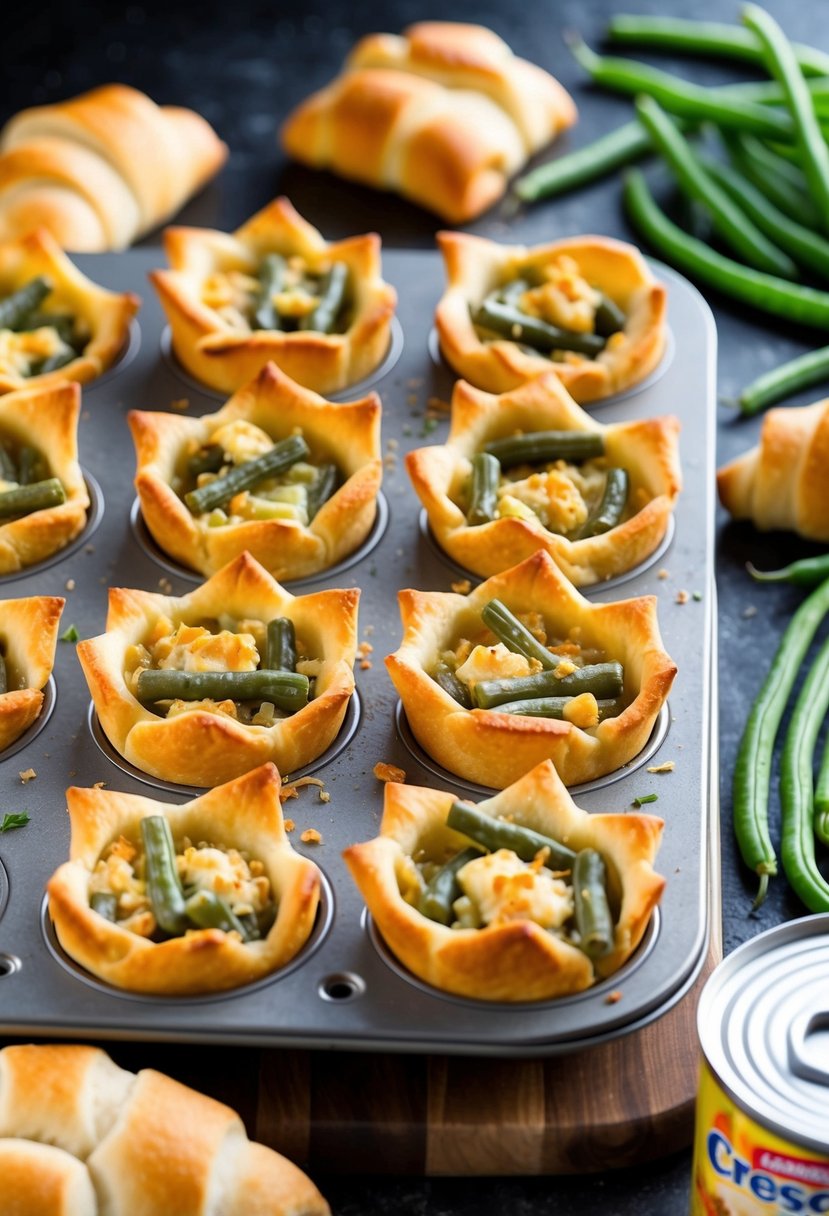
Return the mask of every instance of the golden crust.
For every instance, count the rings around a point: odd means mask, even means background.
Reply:
[[[576,586],[587,585],[625,572],[646,558],[661,542],[681,487],[677,441],[679,422],[671,416],[603,426],[588,417],[572,400],[555,372],[547,372],[498,397],[478,390],[460,380],[453,390],[450,431],[446,443],[416,450],[406,455],[407,470],[439,544],[452,558],[471,571],[486,578],[507,568],[543,548]],[[602,535],[574,540],[546,528],[539,520],[505,517],[472,527],[457,502],[458,487],[469,474],[471,458],[492,440],[516,433],[543,430],[598,432],[603,436],[609,463],[626,468],[631,481],[630,499],[642,505],[632,516]]]
[[[637,384],[657,366],[665,350],[667,291],[657,282],[639,251],[627,243],[600,236],[573,237],[530,248],[523,246],[506,246],[471,234],[442,232],[436,235],[446,268],[447,287],[438,304],[434,318],[442,352],[454,370],[475,386],[493,393],[505,393],[538,374],[552,369],[579,404],[599,400]],[[614,301],[626,315],[623,342],[612,343],[596,357],[558,363],[505,339],[481,342],[471,321],[470,309],[478,306],[487,294],[516,275],[518,269],[542,268],[561,254],[573,259],[586,281]]]
[[[25,568],[58,552],[73,540],[85,526],[89,504],[89,495],[77,458],[77,433],[81,402],[79,385],[65,381],[39,384],[0,396],[0,434],[22,445],[30,445],[43,455],[49,467],[50,474],[61,481],[66,495],[64,503],[0,523],[0,573],[7,573]]]
[[[114,363],[126,343],[129,323],[140,307],[140,299],[131,292],[116,293],[95,284],[78,270],[48,231],[38,229],[18,238],[0,243],[0,297],[12,294],[33,278],[43,275],[54,285],[48,301],[49,309],[56,312],[65,311],[79,318],[89,331],[90,338],[82,354],[64,366],[44,375],[25,377],[11,371],[0,372],[0,393],[33,387],[52,386],[67,380],[85,383],[93,380]]]
[[[131,991],[159,994],[192,994],[222,990],[258,980],[284,966],[304,946],[313,926],[319,899],[319,875],[315,864],[294,852],[285,834],[279,795],[281,784],[276,768],[268,763],[183,805],[173,806],[149,798],[101,789],[69,788],[67,795],[71,826],[70,860],[59,867],[48,882],[50,913],[61,945],[72,958],[102,980]],[[140,820],[147,815],[166,815],[174,840],[210,841],[218,847],[235,848],[262,862],[278,907],[277,919],[265,939],[245,944],[232,935],[213,929],[196,930],[156,943],[100,916],[90,908],[90,877],[105,849],[122,835],[132,841],[140,840]]]
[[[301,387],[269,362],[252,383],[239,390],[217,413],[194,419],[170,414],[132,411],[127,415],[137,454],[136,484],[145,523],[159,546],[172,557],[208,576],[246,550],[278,579],[297,579],[328,568],[358,547],[368,535],[376,516],[376,498],[382,479],[380,440],[381,405],[376,393],[354,402],[335,404]],[[296,520],[247,520],[214,528],[194,517],[171,485],[186,445],[208,444],[218,428],[237,420],[247,421],[264,430],[275,443],[300,428],[312,451],[311,460],[336,462],[345,481],[306,526]]]
[[[783,529],[795,531],[804,538],[822,542],[829,542],[829,486],[826,475],[829,459],[829,397],[807,406],[768,410],[764,418],[758,445],[718,470],[717,485],[721,503],[736,519],[749,519],[761,530]]]
[[[15,741],[37,719],[43,704],[43,689],[51,674],[54,662],[58,627],[65,600],[58,597],[37,596],[27,598],[0,600],[0,643],[6,664],[8,691],[0,694],[0,752]]]
[[[647,596],[604,604],[588,602],[572,587],[546,552],[539,550],[525,561],[477,586],[468,596],[451,593],[402,590],[398,597],[404,633],[400,647],[385,661],[417,741],[445,769],[467,780],[500,790],[546,758],[551,760],[566,785],[580,784],[606,774],[631,760],[644,747],[673,681],[677,668],[663,648],[657,622],[655,597]],[[567,637],[575,629],[581,645],[600,649],[624,666],[625,710],[587,730],[565,721],[500,713],[496,710],[464,709],[429,676],[441,652],[463,637],[480,632],[480,611],[491,598],[501,599],[515,614],[536,610],[544,619],[549,636]]]
[[[341,726],[354,687],[353,664],[356,652],[358,589],[326,590],[304,596],[292,596],[247,553],[242,554],[189,594],[179,598],[136,590],[110,588],[106,633],[78,644],[77,651],[103,731],[120,755],[146,773],[163,780],[195,786],[215,786],[264,763],[273,761],[284,774],[310,763],[333,742]],[[127,687],[124,672],[127,647],[144,641],[161,614],[179,622],[196,624],[222,615],[265,622],[279,616],[288,617],[313,656],[322,659],[314,696],[305,707],[269,726],[250,725],[201,708],[163,719],[139,703]]]
[[[323,394],[340,391],[368,376],[382,361],[389,345],[391,321],[396,307],[396,291],[381,278],[380,237],[373,233],[330,243],[295,211],[288,199],[281,196],[263,209],[232,234],[203,229],[172,227],[164,231],[164,245],[171,268],[149,274],[171,327],[174,352],[184,367],[201,382],[221,392],[231,393],[255,378],[268,362],[274,362],[297,383]],[[349,266],[354,292],[352,321],[345,333],[329,334],[310,331],[240,331],[202,301],[202,288],[210,275],[235,269],[255,276],[262,257],[271,252],[301,256],[312,268],[335,259]]]
[[[663,821],[653,816],[630,814],[590,814],[575,806],[550,761],[544,761],[494,797],[476,805],[479,812],[496,817],[501,816],[566,843],[572,850],[596,849],[606,862],[610,900],[615,909],[614,943],[610,952],[594,964],[583,952],[529,920],[502,921],[479,929],[452,929],[426,918],[402,897],[399,879],[409,859],[422,855],[438,859],[467,845],[467,838],[446,826],[446,817],[456,795],[397,783],[387,783],[380,835],[369,842],[348,847],[343,856],[381,934],[391,951],[418,977],[448,992],[484,1000],[523,1001],[546,999],[584,990],[596,980],[613,974],[636,949],[666,882],[652,870],[661,837]]]

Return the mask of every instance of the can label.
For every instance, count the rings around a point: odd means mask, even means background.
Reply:
[[[813,1215],[829,1213],[829,1155],[816,1156],[813,1151],[779,1137],[756,1122],[725,1093],[707,1065],[703,1062],[696,1108],[696,1126],[692,1173],[691,1216],[781,1216],[792,1213]]]

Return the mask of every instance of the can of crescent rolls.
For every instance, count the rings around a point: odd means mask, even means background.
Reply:
[[[790,922],[758,935],[725,958],[708,979],[699,1002],[697,1021],[703,1058],[697,1101],[690,1216],[783,1216],[794,1212],[810,1216],[829,1213],[829,915],[821,914]]]

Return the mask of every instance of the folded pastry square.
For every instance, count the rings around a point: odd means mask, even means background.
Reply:
[[[318,758],[336,738],[354,688],[353,664],[356,652],[358,589],[326,590],[295,598],[245,552],[192,592],[180,598],[137,590],[110,588],[106,633],[78,643],[77,651],[103,731],[119,754],[148,775],[170,782],[211,787],[269,761],[285,774]]]
[[[573,401],[554,372],[544,373],[497,397],[458,380],[453,391],[450,431],[446,443],[409,452],[405,463],[436,540],[449,556],[473,573],[486,577],[511,566],[543,548],[575,585],[591,584],[628,571],[655,550],[664,536],[681,486],[677,419],[669,416],[603,426],[591,418]]]
[[[303,948],[312,930],[319,900],[320,882],[316,865],[293,850],[284,831],[278,770],[267,763],[182,805],[171,805],[146,797],[103,789],[71,788],[66,792],[71,826],[70,859],[57,869],[48,882],[49,910],[59,940],[67,954],[100,979],[126,990],[164,995],[198,994],[232,988],[263,978],[282,967]]]
[[[601,236],[571,237],[535,247],[509,246],[469,234],[445,232],[436,236],[445,262],[447,285],[436,309],[435,322],[442,353],[454,370],[476,387],[495,393],[506,392],[540,372],[554,370],[573,398],[580,403],[596,401],[637,384],[655,368],[662,357],[666,339],[666,289],[655,278],[638,249],[626,243]]]
[[[597,778],[631,761],[646,743],[675,677],[676,666],[664,649],[658,628],[655,596],[645,596],[609,603],[590,603],[575,590],[546,552],[539,550],[521,563],[475,587],[469,595],[403,589],[398,596],[404,634],[399,648],[385,660],[414,736],[425,751],[445,769],[469,781],[501,790],[543,760],[550,759],[568,787]]]
[[[230,394],[253,378],[271,360],[297,382],[322,394],[337,392],[359,382],[376,369],[387,353],[397,292],[381,278],[380,237],[372,233],[330,243],[282,197],[272,202],[233,233],[174,226],[165,230],[163,243],[171,267],[150,274],[171,327],[173,349],[181,365],[206,386]]]
[[[790,530],[811,541],[829,542],[829,485],[827,478],[829,455],[829,398],[805,406],[771,409],[764,415],[759,444],[719,469],[717,475],[717,486],[721,503],[735,519],[750,519],[760,530]]]
[[[387,783],[380,835],[367,842],[351,846],[344,851],[345,861],[389,950],[417,977],[446,992],[484,1000],[516,1002],[548,999],[578,992],[617,971],[638,946],[666,882],[652,868],[662,835],[663,820],[646,814],[588,813],[575,805],[550,761],[544,761],[493,797],[473,806],[444,791]]]
[[[73,540],[85,526],[90,499],[77,458],[77,433],[81,402],[80,387],[76,384],[65,381],[52,384],[39,384],[0,396],[0,573],[9,573],[25,568],[58,552]]]
[[[53,384],[61,380],[90,382],[114,363],[127,341],[129,323],[141,304],[139,298],[131,292],[117,293],[95,284],[74,265],[47,230],[38,229],[18,238],[0,242],[0,393],[34,385]]]
[[[44,698],[43,690],[52,673],[60,618],[65,600],[59,597],[33,596],[25,598],[0,600],[0,737],[0,751],[16,741],[35,721],[42,710]]]
[[[331,84],[303,101],[289,116],[281,130],[280,139],[287,153],[302,162],[381,189],[396,191],[453,223],[466,223],[502,197],[510,177],[533,155],[576,120],[576,109],[571,97],[554,77],[536,65],[514,55],[508,45],[491,30],[480,25],[426,20],[409,26],[401,35],[373,34],[361,39],[349,54],[343,72]]]
[[[127,416],[137,452],[136,486],[145,523],[157,543],[167,554],[204,574],[214,573],[245,549],[279,579],[297,579],[326,569],[356,549],[367,538],[376,517],[376,500],[382,477],[380,442],[381,403],[375,393],[353,402],[336,404],[298,385],[271,362],[215,414],[192,418],[172,414],[133,411]]]

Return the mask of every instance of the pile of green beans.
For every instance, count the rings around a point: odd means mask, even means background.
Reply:
[[[253,302],[252,325],[257,330],[285,331],[300,330],[334,334],[343,328],[343,315],[346,308],[350,274],[348,266],[344,262],[334,261],[324,273],[318,276],[306,276],[302,282],[302,289],[313,293],[316,299],[313,309],[298,320],[279,311],[275,298],[282,292],[291,290],[286,284],[287,262],[279,253],[270,253],[263,258],[259,270],[259,287]]]
[[[76,335],[75,318],[67,314],[43,312],[40,307],[53,290],[53,284],[44,276],[36,276],[22,285],[19,289],[0,299],[0,329],[21,332],[47,327],[55,329],[62,344],[62,349],[47,357],[32,364],[27,373],[30,377],[45,374],[59,369],[78,357],[81,352],[81,344]]]

